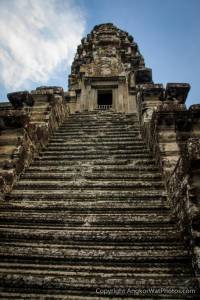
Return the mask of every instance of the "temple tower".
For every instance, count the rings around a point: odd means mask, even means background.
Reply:
[[[105,110],[110,109],[116,112],[128,112],[126,113],[136,112],[136,97],[135,88],[138,83],[152,83],[151,73],[151,69],[145,68],[144,60],[138,48],[138,46],[134,41],[133,37],[126,32],[119,29],[111,23],[96,25],[88,36],[83,38],[81,43],[78,47],[72,66],[69,78],[69,92],[67,95],[68,100],[73,103],[75,111],[82,111],[86,110],[90,111],[97,109]]]

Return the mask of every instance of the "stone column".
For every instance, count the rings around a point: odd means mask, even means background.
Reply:
[[[113,111],[117,111],[118,101],[118,88],[113,88],[112,90],[113,104],[112,103],[113,109],[112,107]]]
[[[97,108],[97,96],[96,94],[97,92],[94,88],[90,87],[90,91],[89,104],[89,110],[91,111]]]
[[[125,82],[125,78],[126,77],[122,76],[120,78],[119,76],[118,83],[118,96],[117,111],[120,112],[124,112],[124,96]]]

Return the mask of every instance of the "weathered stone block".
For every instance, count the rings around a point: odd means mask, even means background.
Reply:
[[[25,104],[29,106],[33,106],[34,105],[34,101],[31,94],[30,95],[28,91],[22,91],[18,92],[8,93],[7,96],[10,102],[13,106],[15,109],[20,108],[22,108],[24,105]]]
[[[49,94],[54,94],[63,95],[64,91],[62,87],[56,86],[39,86],[41,87],[37,87],[35,91],[31,91],[34,93]]]
[[[140,89],[142,96],[142,100],[144,101],[155,100],[159,100],[157,101],[163,100],[164,93],[164,89],[162,84],[159,84],[148,83],[140,85]]]
[[[136,71],[135,72],[135,81],[136,85],[138,85],[146,83],[152,83],[152,70],[149,68],[142,68],[144,69],[140,69]]]
[[[165,99],[168,100],[172,101],[176,101],[180,104],[184,104],[185,102],[190,89],[190,85],[187,83],[168,83],[166,87],[165,95]]]

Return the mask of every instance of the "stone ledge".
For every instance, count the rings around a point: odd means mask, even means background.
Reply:
[[[34,104],[34,100],[31,94],[27,91],[18,91],[20,92],[16,92],[8,93],[7,96],[10,102],[15,109],[19,108],[19,109],[23,107],[24,105],[25,104],[29,106],[33,106]]]
[[[153,97],[156,97],[157,100],[161,100],[163,99],[163,95],[164,89],[162,84],[159,84],[148,83],[140,85],[139,90],[141,91],[142,97],[142,101],[150,99]]]
[[[135,80],[135,84],[138,85],[148,83],[152,83],[152,69],[148,68],[144,68],[137,70],[134,72]]]
[[[187,83],[168,83],[166,87],[165,94],[165,100],[169,100],[174,101],[172,100],[178,101],[179,104],[184,104],[185,102],[190,89],[190,85]]]
[[[53,94],[51,95],[55,94],[62,95],[64,94],[64,91],[62,87],[56,86],[39,86],[41,87],[37,87],[36,90],[32,90],[31,93],[32,94]]]

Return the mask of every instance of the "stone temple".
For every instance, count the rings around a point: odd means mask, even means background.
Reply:
[[[187,110],[185,103],[190,87],[188,83],[169,83],[165,86],[153,82],[151,69],[146,67],[139,49],[132,36],[110,23],[96,26],[81,42],[76,53],[69,78],[69,89],[66,93],[61,87],[51,86],[42,86],[30,92],[22,91],[7,94],[9,102],[0,104],[0,255],[0,299],[68,299],[72,300],[123,299],[199,299],[200,239],[200,105],[193,105]]]

